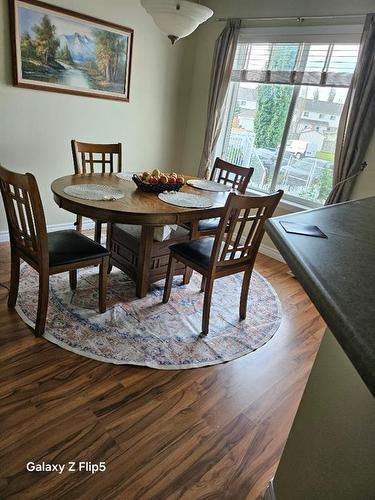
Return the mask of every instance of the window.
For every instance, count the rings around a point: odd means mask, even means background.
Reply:
[[[285,190],[285,198],[310,206],[323,204],[332,186],[334,154],[338,124],[357,59],[358,43],[306,43],[300,42],[286,43],[248,42],[240,39],[237,47],[226,111],[226,116],[217,153],[228,161],[243,166],[254,167],[254,173],[250,184],[250,188],[263,192],[271,192],[279,188]],[[246,110],[241,105],[245,95],[247,102]]]

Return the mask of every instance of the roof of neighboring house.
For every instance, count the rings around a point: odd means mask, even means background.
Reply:
[[[325,135],[321,132],[314,129],[306,129],[299,132],[300,136],[301,135],[309,134],[307,135],[313,134],[320,135],[318,136],[323,136]]]
[[[314,118],[304,117],[302,116],[300,120],[301,125],[303,123],[308,125],[309,126],[329,126],[329,121],[326,119],[322,120],[318,120]]]
[[[307,128],[296,132],[300,135],[304,134],[308,134],[315,133],[323,136],[326,137],[331,135],[335,137],[337,132],[337,128],[329,130],[325,129],[324,131],[317,130],[314,128]]]
[[[341,113],[342,105],[341,103],[326,101],[316,100],[312,99],[308,99],[304,97],[299,97],[298,104],[304,111],[308,111],[320,113],[324,113],[330,115],[338,115]],[[257,88],[248,88],[239,86],[237,99],[240,100],[252,101],[256,101],[257,97]]]
[[[319,113],[323,113],[331,115],[339,115],[341,112],[342,104],[334,102],[316,100],[312,99],[300,98],[298,100],[298,105],[305,111],[310,111]]]
[[[331,135],[335,137],[336,137],[337,131],[339,129],[331,127],[329,130],[327,128],[324,132],[325,137],[326,136]]]
[[[257,89],[253,88],[249,88],[243,87],[240,86],[238,90],[238,99],[250,101],[255,101],[257,98]]]
[[[241,118],[248,118],[246,117],[253,118],[255,116],[256,112],[256,110],[243,109],[242,107],[241,111],[238,116]]]
[[[248,130],[242,128],[237,126],[232,126],[231,131],[231,136],[238,135],[243,135],[247,136],[249,132],[248,131]]]

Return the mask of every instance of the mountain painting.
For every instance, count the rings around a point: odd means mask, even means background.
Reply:
[[[130,70],[133,30],[33,0],[13,0],[13,51],[15,62],[15,85],[24,87],[129,101],[129,92]]]

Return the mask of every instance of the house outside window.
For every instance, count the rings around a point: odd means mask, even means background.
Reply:
[[[330,37],[326,35],[327,43],[306,41],[280,42],[255,42],[240,38],[237,49],[226,110],[226,118],[216,153],[226,160],[241,166],[255,167],[254,174],[251,180],[250,189],[266,193],[281,189],[285,192],[284,198],[308,206],[318,206],[324,202],[332,187],[333,166],[338,124],[356,63],[359,48],[358,43],[329,41]]]

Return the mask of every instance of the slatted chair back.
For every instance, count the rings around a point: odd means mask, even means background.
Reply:
[[[80,174],[95,173],[97,167],[99,167],[99,173],[106,173],[121,172],[122,168],[122,143],[112,144],[98,144],[82,143],[72,139],[71,144],[74,164],[75,174]]]
[[[44,213],[37,182],[34,176],[30,173],[22,174],[11,172],[0,165],[0,186],[5,208],[8,224],[12,251],[16,251],[25,261],[34,263],[38,268],[42,263],[48,265],[48,245],[46,224]]]
[[[227,185],[229,185],[233,188],[238,190],[241,194],[245,193],[252,175],[253,175],[254,169],[253,167],[241,167],[228,162],[223,160],[219,158],[216,158],[213,169],[211,175],[210,180],[218,182]]]
[[[264,224],[267,219],[271,217],[279,202],[283,194],[282,189],[274,194],[267,196],[254,196],[239,195],[232,193],[228,196],[226,207],[226,215],[221,218],[213,249],[213,257],[211,261],[211,265],[222,270],[234,266],[245,267],[254,263],[264,232]]]

